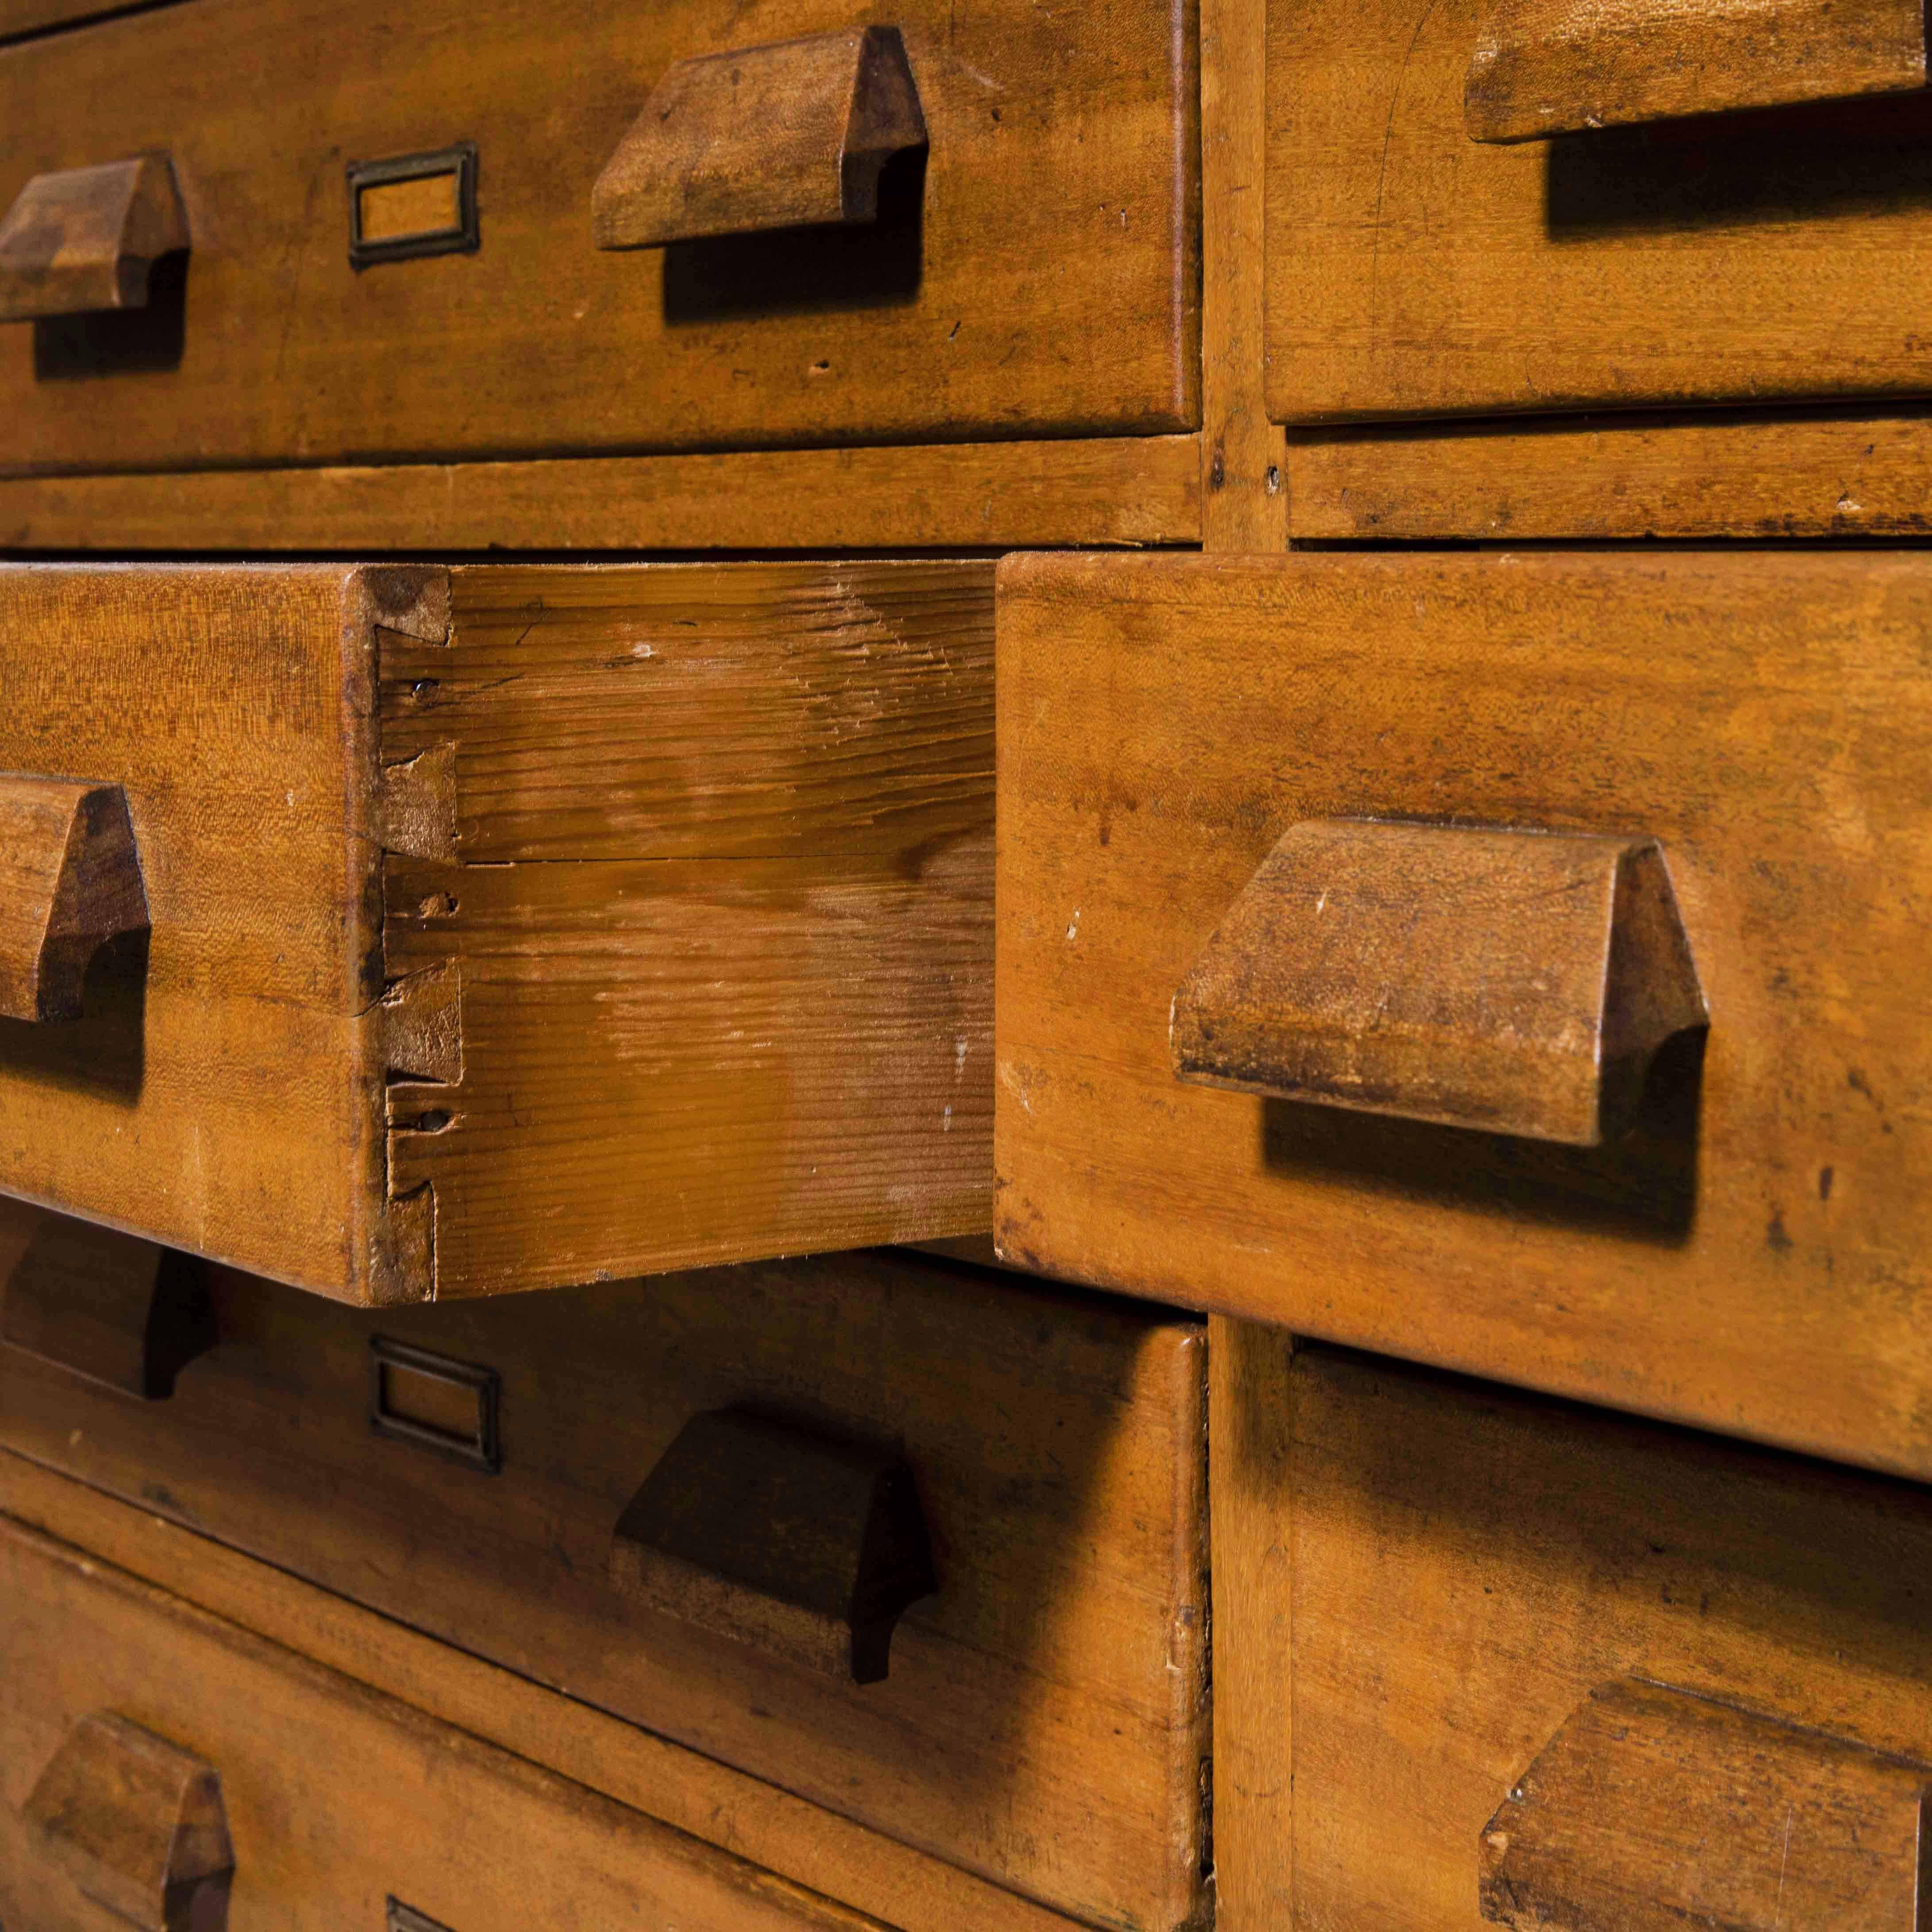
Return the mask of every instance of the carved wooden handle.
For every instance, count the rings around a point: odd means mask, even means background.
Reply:
[[[1849,8],[1838,0],[1494,0],[1468,70],[1465,89],[1465,123],[1471,139],[1495,143],[1526,140],[1605,126],[1918,88],[1927,78],[1923,0],[1864,0]]]
[[[25,1822],[49,1860],[88,1898],[143,1932],[221,1932],[234,1862],[218,1776],[213,1768],[116,1714],[103,1712],[83,1718],[61,1745],[36,1784],[24,1809]]]
[[[0,1298],[0,1340],[94,1382],[145,1401],[168,1399],[182,1370],[214,1346],[218,1336],[206,1266],[195,1258],[137,1237],[10,1201],[0,1201],[0,1268],[4,1268],[4,1298]]]
[[[0,322],[145,306],[148,300],[150,271],[160,257],[190,247],[187,220],[171,162],[166,154],[149,154],[106,164],[34,176],[16,197],[0,226]]]
[[[1734,1932],[1918,1932],[1922,1867],[1920,1820],[1932,1768],[1670,1687],[1630,1679],[1597,1690],[1534,1761],[1483,1828],[1478,1846],[1479,1904],[1484,1918],[1526,1932],[1679,1932],[1689,1926],[1725,1927]]]
[[[1248,884],[1174,998],[1169,1043],[1178,1078],[1198,1084],[1587,1147],[1615,1137],[1634,1115],[1652,1057],[1667,1038],[1708,1024],[1707,1012],[1662,854],[1654,841],[1334,819],[1292,826]]]
[[[880,172],[895,154],[926,144],[926,127],[898,28],[873,26],[691,59],[675,64],[661,80],[600,176],[592,192],[593,238],[598,248],[619,249],[815,224],[871,222],[877,218]]]
[[[937,1588],[926,1528],[909,1469],[898,1456],[837,1441],[741,1410],[701,1414],[686,1424],[626,1510],[615,1530],[610,1574],[620,1591],[647,1606],[830,1675],[866,1684],[886,1676],[892,1628],[905,1608]]]
[[[126,800],[118,785],[0,774],[0,1015],[28,1022],[66,1020],[80,1016],[83,976],[96,951],[111,938],[148,926],[146,899]]]

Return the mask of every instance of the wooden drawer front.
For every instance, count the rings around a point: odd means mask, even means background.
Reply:
[[[908,1255],[875,1251],[558,1294],[363,1314],[223,1270],[213,1280],[217,1346],[179,1372],[171,1400],[142,1404],[100,1391],[14,1348],[0,1348],[0,1440],[369,1606],[1081,1917],[1152,1931],[1186,1922],[1201,1902],[1207,1726],[1202,1336],[1198,1326],[1034,1289],[999,1275]],[[901,1444],[928,1533],[938,1589],[908,1610],[892,1635],[887,1675],[861,1686],[636,1604],[613,1585],[614,1528],[693,1417],[736,1408],[857,1442]],[[500,1474],[370,1428],[371,1339],[419,1347],[499,1380]]]
[[[244,0],[216,0],[120,20],[0,52],[0,122],[9,129],[0,211],[34,178],[160,151],[171,158],[190,230],[185,274],[166,266],[148,310],[60,317],[5,332],[0,386],[12,470],[149,468],[1180,430],[1198,418],[1196,68],[1192,8],[1093,0],[1049,16],[1011,0],[987,0],[970,16],[930,0],[895,14],[930,143],[887,168],[878,221],[612,250],[593,244],[592,190],[654,90],[676,63],[853,28],[859,17],[819,0],[763,0],[745,10],[473,8],[444,0],[407,16],[299,0],[265,24]],[[352,268],[345,168],[454,150],[474,146],[477,246]],[[779,169],[782,115],[770,128],[710,129],[737,158],[740,192]],[[369,220],[371,239],[427,217],[401,192]]]
[[[1928,1226],[1927,926],[1932,572],[1916,556],[1730,554],[1529,557],[1304,556],[1272,560],[1015,559],[1001,577],[996,1235],[1009,1256],[1072,1277],[1280,1323],[1301,1332],[1920,1474],[1932,1474],[1932,1345],[1918,1312]],[[1617,1101],[1626,936],[1643,943],[1678,1025],[1709,1016],[1658,1053],[1630,1131],[1579,1145]],[[1688,987],[1657,922],[1621,897],[1606,960],[1611,860],[1620,896],[1652,884],[1672,901],[1689,952]],[[1243,1076],[1238,1056],[1306,1018],[1312,1064]],[[1439,1106],[1443,1075],[1474,1082],[1460,1106]]]
[[[1913,1927],[1918,1796],[1932,1778],[1932,1617],[1922,1583],[1932,1552],[1932,1498],[1917,1488],[1400,1368],[1311,1352],[1294,1361],[1292,1474],[1280,1483],[1278,1530],[1292,1582],[1294,1909],[1298,1924],[1373,1928],[1712,1924]]]
[[[1472,138],[1466,120],[1466,76],[1490,20],[1540,10],[1470,0],[1324,0],[1313,5],[1276,0],[1268,20],[1269,410],[1278,420],[1309,422],[1433,414],[1922,394],[1925,382],[1919,331],[1928,292],[1925,185],[1932,164],[1932,95],[1921,91],[1726,113],[1758,62],[1704,63],[1691,49],[1654,64],[1697,76],[1706,95],[1678,104],[1672,118],[1500,145]],[[1647,14],[1668,33],[1810,10],[1857,32],[1878,15],[1783,5],[1760,9],[1567,9],[1573,28]]]
[[[0,1773],[0,1913],[35,1932],[100,1932],[131,1924],[160,1925],[160,1885],[142,1874],[145,1854],[168,1846],[160,1793],[115,1789],[112,1780],[125,1756],[178,1754],[214,1772],[232,1871],[224,1912],[166,1922],[218,1929],[325,1928],[328,1932],[476,1932],[542,1925],[672,1924],[718,1932],[858,1932],[876,1922],[417,1712],[3,1518],[0,1520],[0,1724],[8,1744]],[[32,1822],[64,1752],[72,1804],[47,1833]],[[110,1858],[91,1857],[103,1818],[123,1827]],[[140,1904],[151,1892],[153,1916],[136,1918],[103,1907],[103,1898]]]
[[[0,770],[120,786],[131,819],[149,926],[102,950],[77,1022],[0,1022],[0,1188],[342,1298],[370,1302],[487,1293],[778,1251],[972,1232],[986,1224],[990,1109],[991,566],[796,564],[598,568],[0,569]]]

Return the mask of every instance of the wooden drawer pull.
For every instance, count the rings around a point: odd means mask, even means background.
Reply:
[[[610,1574],[620,1592],[651,1608],[826,1674],[863,1684],[886,1677],[892,1630],[904,1610],[937,1588],[926,1527],[910,1470],[901,1458],[870,1448],[838,1442],[746,1411],[729,1410],[698,1415],[685,1426],[624,1512],[615,1531]]]
[[[1722,1926],[1734,1932],[1919,1932],[1920,1820],[1932,1768],[1670,1687],[1631,1679],[1597,1690],[1540,1754],[1484,1828],[1478,1844],[1478,1901],[1484,1918],[1526,1932],[1681,1932],[1688,1926]]]
[[[619,249],[815,224],[869,223],[877,219],[880,172],[894,154],[926,145],[926,127],[898,28],[873,26],[686,60],[665,73],[602,172],[592,191],[593,237],[598,248]]]
[[[166,154],[148,154],[110,164],[34,176],[20,192],[0,225],[0,322],[146,306],[150,272],[160,257],[189,248],[188,226],[171,162]]]
[[[0,1241],[16,1252],[0,1302],[0,1340],[123,1394],[149,1401],[169,1398],[181,1370],[216,1344],[216,1322],[204,1265],[196,1258],[131,1235],[62,1215],[7,1203]],[[24,1216],[34,1223],[22,1245],[12,1241]]]
[[[1924,85],[1927,66],[1924,10],[1920,0],[1866,0],[1848,7],[1835,0],[1494,0],[1466,75],[1465,127],[1475,141],[1507,143],[1619,124],[1908,90]]]
[[[1333,819],[1296,824],[1284,835],[1213,934],[1173,1000],[1169,1042],[1177,1077],[1197,1084],[1586,1147],[1614,1138],[1634,1118],[1652,1058],[1668,1038],[1708,1024],[1707,1011],[1662,853],[1654,841]]]
[[[34,1023],[79,1018],[85,974],[96,952],[111,938],[148,926],[146,898],[125,798],[119,786],[0,774],[0,1016]]]
[[[146,1932],[218,1932],[226,1923],[226,1903],[234,1862],[218,1775],[213,1768],[116,1714],[97,1712],[80,1722],[56,1751],[28,1798],[23,1816],[50,1864],[63,1872],[86,1898]]]

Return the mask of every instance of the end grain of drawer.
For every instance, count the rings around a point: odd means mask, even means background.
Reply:
[[[8,1745],[0,1770],[0,1916],[31,1932],[87,1932],[105,1924],[163,1924],[160,1873],[183,1863],[218,1868],[191,1921],[178,1892],[166,1922],[314,1932],[452,1928],[460,1932],[524,1932],[532,1926],[676,1925],[682,1932],[868,1932],[878,1922],[322,1668],[14,1522],[0,1517],[0,1726]],[[169,1858],[167,1792],[156,1778],[116,1777],[160,1757],[213,1774],[225,1843],[212,1849],[206,1798]],[[35,1829],[34,1793],[56,1768],[69,1772],[51,1832]],[[94,1903],[105,1895],[146,1907],[140,1920]],[[232,1871],[223,1897],[218,1867]]]
[[[1502,145],[1472,139],[1465,119],[1466,76],[1490,16],[1539,10],[1453,0],[1273,0],[1268,18],[1267,273],[1269,413],[1277,421],[1316,423],[1430,415],[1911,396],[1926,388],[1922,322],[1931,287],[1932,92],[1917,91],[1732,112],[1726,92],[1761,70],[1751,52],[1728,68],[1679,52],[1687,75],[1708,87],[1704,112]],[[1594,22],[1639,22],[1691,36],[1743,26],[1769,41],[1780,14],[1811,14],[1852,38],[1903,8],[1813,7],[1793,0],[1763,7],[1546,8],[1544,15],[1587,32]],[[1789,506],[1768,487],[1761,511],[1768,527]],[[1923,82],[1923,16],[1910,9]]]
[[[593,244],[592,188],[660,81],[680,63],[848,29],[859,16],[819,0],[621,8],[579,0],[532,7],[430,0],[399,12],[290,0],[267,16],[250,0],[197,0],[0,50],[0,211],[34,177],[165,152],[182,187],[190,238],[146,311],[52,320],[0,329],[0,470],[64,472],[1172,432],[1198,421],[1198,203],[1195,9],[1188,0],[1080,0],[1047,10],[1012,0],[916,0],[878,19],[899,30],[929,139],[888,168],[878,220],[614,250]],[[352,267],[345,166],[415,157],[475,146],[476,248]],[[732,130],[743,177],[758,177],[760,128]]]
[[[0,1021],[0,1190],[344,1299],[375,1303],[486,1294],[802,1248],[970,1232],[988,1217],[991,568],[977,564],[800,565],[585,568],[10,568],[0,572],[0,770],[121,786],[128,801],[151,926],[97,955],[79,1022]]]
[[[1932,904],[1932,567],[1915,554],[1720,554],[1010,560],[1000,574],[996,1235],[1008,1256],[1064,1276],[1918,1476],[1932,1475],[1932,1337],[1922,1317],[1932,1219],[1932,1011],[1923,962]],[[1332,944],[1352,1030],[1322,1048],[1367,1088],[1417,1042],[1489,1079],[1508,1126],[1446,1125],[1430,1095],[1393,1118],[1292,1086],[1226,1091],[1176,1077],[1201,1012],[1179,998],[1219,932],[1232,942],[1296,842],[1327,838],[1326,873],[1277,900],[1253,981]],[[1534,935],[1601,936],[1581,880],[1612,859],[1672,892],[1695,975],[1678,1016],[1694,1023],[1655,1055],[1629,1126],[1592,1146],[1553,1117],[1592,1084],[1613,1114],[1616,1009],[1600,1016],[1603,977],[1541,1037],[1560,950]],[[1348,958],[1342,941],[1376,849],[1396,911],[1378,953]],[[1552,888],[1486,902],[1490,848],[1526,854]],[[1238,1018],[1268,1028],[1289,1009],[1265,996]]]
[[[224,1270],[213,1274],[214,1347],[179,1373],[171,1400],[139,1403],[0,1346],[0,1442],[85,1481],[1090,1923],[1156,1932],[1196,1922],[1207,1897],[1204,1769],[1208,1752],[1204,1332],[1200,1323],[901,1251],[878,1250],[430,1308],[355,1312]],[[882,1681],[842,1682],[631,1601],[610,1579],[614,1529],[639,1488],[695,1414],[744,1408],[842,1440],[898,1446],[927,1525],[938,1587],[899,1619]],[[370,1428],[371,1337],[494,1374],[500,1386],[500,1473],[494,1475]],[[0,1264],[46,1217],[0,1203]]]
[[[1919,1486],[1318,1348],[1292,1364],[1292,1444],[1283,1462],[1246,1470],[1272,1563],[1267,1588],[1218,1614],[1288,1618],[1293,1634],[1293,1806],[1270,1811],[1291,1850],[1296,1922],[1385,1932],[1418,1926],[1477,1932],[1486,1923],[1914,1926],[1918,1791],[1932,1780],[1932,1498]],[[1478,1910],[1482,1856],[1520,1857],[1541,1813],[1565,1832],[1542,1873],[1519,1874],[1516,1912]],[[1904,1783],[1904,1828],[1888,1849],[1850,1796]],[[1595,1730],[1580,1753],[1598,1778],[1582,1806],[1546,1754],[1563,1734]],[[1903,1911],[1820,1908],[1811,1887],[1822,1875],[1889,1894]],[[1624,1748],[1644,1732],[1679,1746],[1612,1784]],[[1808,1802],[1820,1766],[1846,1772],[1837,1816]],[[1538,1916],[1536,1882],[1555,1877],[1571,1909]],[[1591,1724],[1593,1706],[1637,1716],[1618,1740]],[[1226,1634],[1234,1646],[1259,1640],[1259,1623]],[[1727,1734],[1749,1741],[1743,1754],[1711,1749]],[[1678,1911],[1658,1909],[1674,1884]]]

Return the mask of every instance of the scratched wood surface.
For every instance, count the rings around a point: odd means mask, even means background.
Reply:
[[[52,1932],[94,1932],[104,1918],[42,1855],[18,1815],[36,1778],[83,1718],[102,1710],[121,1715],[212,1767],[218,1777],[236,1859],[227,1923],[311,1928],[382,1925],[390,1897],[445,1924],[497,1932],[547,1922],[607,1925],[640,1920],[716,1932],[878,1932],[878,1922],[573,1782],[431,1720],[416,1709],[177,1600],[10,1519],[0,1525],[0,1720],[9,1744],[0,1782],[0,1908],[9,1921]]]
[[[1648,412],[1294,434],[1289,440],[1292,534],[1298,542],[1470,538],[1496,542],[1643,538],[1783,538],[1922,537],[1932,529],[1932,415],[1908,405],[1876,416],[1841,409],[1783,414],[1719,410],[1670,417]]]
[[[1927,996],[1919,966],[1928,899],[1924,642],[1932,623],[1932,569],[1906,553],[1010,559],[1000,574],[996,1235],[1008,1258],[1076,1278],[1922,1476],[1932,1472],[1932,1347],[1916,1312],[1927,1207]],[[1631,1133],[1596,1154],[1181,1085],[1172,1071],[1171,1004],[1208,938],[1288,825],[1362,815],[1613,833],[1659,839],[1712,1017],[1707,1046],[1660,1070]]]
[[[1932,1622],[1921,1582],[1932,1555],[1932,1500],[1922,1487],[1314,1348],[1297,1353],[1293,1369],[1293,1469],[1267,1535],[1284,1542],[1294,1633],[1294,1870],[1296,1923],[1392,1932],[1419,1926],[1478,1932],[1478,1846],[1484,1826],[1556,1733],[1598,1688],[1635,1675],[1879,1750],[1924,1761],[1932,1756]],[[1743,1818],[1706,1850],[1708,1910],[1744,1896],[1732,1867],[1776,1849],[1783,1809],[1762,1816],[1783,1784],[1794,1804],[1805,1796],[1806,1746],[1785,1772],[1769,1748],[1744,1763],[1732,1798],[1761,1805],[1751,1842]],[[1686,1921],[1663,1915],[1550,1922],[1626,1926]],[[1245,1619],[1228,1640],[1238,1646],[1258,1611],[1240,1599],[1216,1612]],[[1634,1880],[1654,1856],[1638,1838],[1617,1876]],[[1820,1925],[1872,1922],[1828,1911],[1783,1922]],[[1774,1919],[1731,1912],[1720,1922],[1766,1928]],[[1818,1846],[1808,1840],[1793,1854],[1816,1869]],[[1718,1810],[1726,1793],[1706,1790],[1700,1802]],[[1610,1827],[1600,1791],[1592,1823]]]
[[[33,174],[164,147],[173,154],[197,243],[173,308],[144,330],[20,329],[0,341],[0,405],[11,426],[2,468],[18,472],[662,450],[1192,430],[1198,422],[1197,92],[1191,6],[1094,0],[1052,10],[992,0],[966,10],[930,0],[898,15],[931,141],[886,183],[878,224],[614,253],[592,245],[591,188],[661,76],[676,61],[850,24],[818,0],[764,0],[713,16],[686,6],[629,14],[586,0],[544,8],[435,0],[394,18],[294,0],[266,33],[248,0],[160,8],[0,50],[0,123],[9,129],[0,206]],[[351,270],[344,166],[469,141],[478,146],[480,249]]]
[[[220,1346],[182,1372],[170,1402],[139,1406],[100,1393],[19,1352],[0,1348],[0,1438],[20,1452],[497,1664],[1088,1922],[1164,1932],[1192,1918],[1202,1904],[1201,1766],[1208,1750],[1204,1339],[1199,1324],[889,1250],[368,1315],[229,1273],[214,1281]],[[884,1682],[842,1683],[630,1604],[608,1577],[614,1528],[635,1492],[693,1414],[736,1404],[904,1453],[928,1525],[940,1588],[901,1618]],[[370,1432],[367,1418],[371,1334],[495,1370],[502,1378],[502,1472],[495,1478]]]
[[[1370,0],[1352,7],[1273,0],[1268,17],[1268,401],[1277,421],[1318,422],[1431,414],[1920,394],[1925,385],[1920,322],[1928,296],[1927,191],[1932,184],[1932,95],[1920,92],[1618,128],[1502,147],[1472,142],[1464,122],[1464,80],[1484,17],[1481,0]]]
[[[338,1293],[387,1276],[377,1165],[382,1129],[368,1013],[382,991],[379,908],[368,890],[374,839],[375,626],[420,620],[378,606],[366,574],[341,566],[224,570],[12,565],[0,571],[1,769],[104,780],[125,788],[152,926],[146,946],[110,948],[85,988],[82,1017],[56,1027],[0,1021],[0,1186],[182,1246],[308,1278]]]

